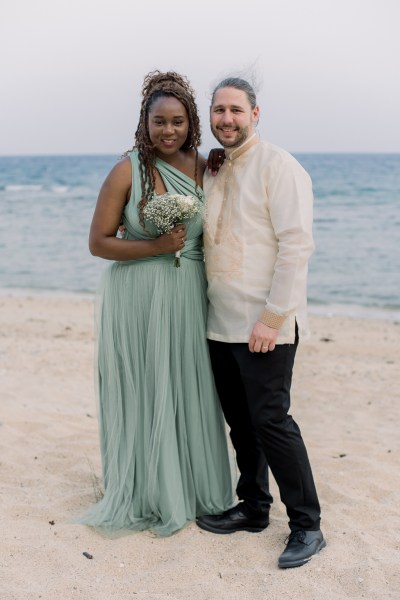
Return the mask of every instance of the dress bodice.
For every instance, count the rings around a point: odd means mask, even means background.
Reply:
[[[124,210],[123,217],[123,222],[126,228],[125,239],[135,239],[139,240],[153,238],[159,235],[153,223],[145,219],[145,229],[142,225],[139,220],[138,204],[142,196],[141,183],[137,151],[133,150],[130,155],[132,167],[132,175],[131,196]],[[179,170],[160,159],[156,159],[156,167],[162,179],[167,191],[172,194],[190,195],[198,198],[203,206],[204,201],[204,195],[203,190],[199,187],[195,188],[195,182],[190,178]],[[195,242],[195,246],[202,246],[202,211],[190,219],[184,220],[187,229],[186,236],[186,242],[185,249],[188,244],[192,246],[191,241]]]

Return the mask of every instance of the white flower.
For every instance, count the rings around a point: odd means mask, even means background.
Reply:
[[[200,212],[202,206],[199,200],[192,196],[186,196],[182,195],[165,193],[161,195],[154,195],[150,201],[145,206],[143,210],[144,218],[154,223],[155,226],[160,234],[165,233],[172,229],[175,225],[182,222],[183,220],[191,218]],[[174,265],[180,268],[180,261],[181,251],[176,251]]]
[[[143,211],[145,219],[153,222],[159,233],[164,233],[173,228],[175,224],[181,222],[185,219],[190,219],[200,211],[201,205],[198,199],[192,196],[186,196],[182,195],[165,193],[161,195],[155,195],[145,206]]]

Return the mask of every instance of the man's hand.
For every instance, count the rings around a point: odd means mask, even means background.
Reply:
[[[260,352],[265,353],[269,351],[273,351],[275,349],[276,341],[279,333],[279,329],[274,329],[266,325],[259,321],[257,321],[253,328],[250,338],[249,343],[249,348],[250,352]]]

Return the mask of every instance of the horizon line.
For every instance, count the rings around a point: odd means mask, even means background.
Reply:
[[[96,156],[100,157],[113,156],[117,156],[122,157],[123,153],[109,151],[107,152],[58,152],[52,153],[48,152],[38,153],[32,153],[28,154],[24,153],[18,154],[4,154],[0,153],[0,158],[21,158],[36,157],[40,158],[51,157],[61,157]],[[289,150],[289,153],[294,155],[299,154],[304,154],[313,155],[317,154],[332,155],[378,155],[376,154],[384,155],[400,155],[400,150],[396,151],[377,150],[373,151],[369,150],[368,151],[362,150],[312,150]]]

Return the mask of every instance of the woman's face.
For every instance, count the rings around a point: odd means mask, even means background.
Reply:
[[[163,96],[154,101],[149,111],[148,118],[148,127],[150,139],[153,144],[155,152],[160,158],[164,157],[169,157],[179,151],[187,138],[189,127],[189,121],[186,109],[182,103],[173,96]]]

